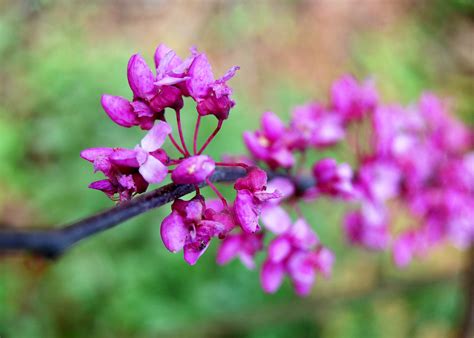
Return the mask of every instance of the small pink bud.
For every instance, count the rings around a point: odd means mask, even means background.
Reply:
[[[160,231],[162,240],[165,246],[169,251],[174,252],[178,252],[184,247],[186,239],[189,233],[189,231],[182,218],[178,213],[173,211],[170,215],[163,219]]]
[[[128,64],[127,71],[128,80],[130,87],[133,92],[135,97],[143,99],[148,100],[152,98],[155,87],[154,82],[154,76],[152,72],[148,66],[145,61],[139,54],[134,54],[130,59]]]
[[[101,103],[104,110],[107,114],[113,121],[119,125],[127,128],[138,124],[137,118],[134,112],[134,108],[128,100],[124,98],[119,96],[115,96],[104,94],[101,99]]]
[[[172,173],[171,177],[174,183],[181,184],[198,184],[204,181],[211,176],[215,169],[215,164],[214,160],[210,157],[206,155],[198,155],[187,158],[183,161],[176,167]]]

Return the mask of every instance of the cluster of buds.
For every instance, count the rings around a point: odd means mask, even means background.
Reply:
[[[138,54],[133,55],[128,62],[127,71],[128,81],[134,98],[130,101],[121,96],[103,95],[101,101],[104,110],[115,123],[124,127],[138,126],[148,132],[139,145],[133,149],[113,148],[93,148],[84,150],[80,156],[93,163],[95,171],[102,171],[107,178],[90,184],[90,188],[101,190],[111,198],[122,201],[129,199],[135,194],[144,192],[150,184],[161,183],[171,173],[172,180],[179,184],[198,184],[207,180],[214,172],[216,164],[212,158],[202,154],[208,145],[221,129],[222,124],[228,117],[230,109],[236,104],[231,98],[232,91],[227,83],[234,75],[238,67],[233,67],[221,78],[215,80],[211,67],[205,54],[199,52],[195,49],[191,49],[191,55],[183,61],[175,52],[161,43],[157,48],[154,56],[156,75],[150,69],[143,58]],[[183,97],[190,97],[195,101],[198,114],[194,138],[192,155],[186,144],[181,123],[181,112],[184,102]],[[201,116],[214,115],[218,121],[216,129],[198,151],[197,140]],[[180,145],[173,136],[171,127],[166,121],[170,109],[176,116]],[[161,147],[168,137],[181,156],[173,160]],[[173,170],[169,166],[176,166]]]
[[[352,76],[344,76],[333,84],[328,104],[312,102],[295,108],[287,125],[273,112],[263,113],[260,130],[244,132],[243,139],[251,156],[227,157],[227,161],[219,162],[203,152],[219,132],[235,103],[231,98],[232,90],[227,84],[239,67],[233,67],[221,78],[215,79],[206,55],[192,48],[190,56],[183,61],[169,48],[160,44],[155,53],[156,76],[139,55],[132,56],[127,67],[128,82],[133,93],[133,100],[107,94],[102,97],[102,105],[109,118],[122,127],[138,126],[148,132],[134,149],[114,148],[93,148],[84,150],[80,155],[107,177],[91,184],[90,188],[103,191],[111,199],[123,201],[147,190],[149,185],[163,182],[168,176],[176,184],[194,184],[195,194],[190,200],[176,199],[171,206],[171,213],[161,222],[161,237],[166,248],[173,253],[183,251],[186,263],[194,265],[209,246],[213,237],[220,241],[216,262],[222,266],[237,257],[248,269],[256,268],[255,257],[258,253],[267,254],[259,271],[263,290],[270,293],[276,292],[287,274],[297,294],[305,295],[309,293],[317,276],[330,277],[335,256],[321,241],[301,211],[300,204],[320,198],[332,198],[357,207],[346,215],[343,230],[349,242],[374,250],[393,249],[395,262],[402,266],[434,244],[448,237],[463,247],[474,242],[474,184],[473,132],[448,114],[445,105],[431,94],[425,94],[418,105],[407,108],[381,105],[372,80],[360,84]],[[398,198],[421,222],[420,227],[407,230],[395,239],[391,233],[388,201]],[[246,174],[234,183],[235,197],[229,202],[210,179],[218,166],[243,168]],[[346,163],[338,163],[334,158],[322,158],[313,163],[306,163],[310,151],[317,152],[341,144],[347,144],[357,157],[354,169]],[[185,97],[189,97],[196,103],[196,121],[192,148],[186,145],[180,114]],[[216,128],[200,148],[197,143],[201,118],[213,114],[217,120]],[[174,138],[172,129],[166,121],[170,110],[175,114],[180,142]],[[205,183],[216,193],[217,199],[206,200],[198,188]],[[169,139],[179,155],[172,157],[161,147]],[[370,122],[370,134],[359,135],[365,120]],[[365,139],[370,141],[362,154],[360,143]],[[359,128],[355,140],[351,126],[355,123]],[[294,212],[298,217],[293,220],[289,212]]]

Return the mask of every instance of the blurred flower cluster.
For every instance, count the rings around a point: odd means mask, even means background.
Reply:
[[[323,245],[301,211],[300,204],[324,197],[333,198],[354,207],[346,216],[343,230],[349,242],[374,250],[392,249],[396,265],[407,265],[414,256],[424,254],[429,247],[448,239],[463,247],[474,241],[474,172],[473,131],[449,115],[446,104],[432,94],[423,94],[418,104],[404,108],[398,105],[382,105],[372,81],[358,82],[351,76],[344,76],[333,84],[328,103],[310,103],[294,108],[288,125],[272,112],[265,112],[261,119],[261,128],[254,132],[244,131],[243,139],[251,157],[237,155],[221,163],[202,153],[220,130],[234,104],[227,81],[233,77],[238,67],[234,67],[216,81],[206,56],[194,49],[184,61],[165,45],[159,45],[155,53],[156,76],[139,55],[132,56],[127,67],[128,82],[133,93],[133,100],[111,95],[102,96],[102,106],[113,121],[122,127],[138,126],[148,132],[134,149],[114,148],[93,148],[84,150],[80,156],[94,164],[94,170],[102,172],[107,178],[92,183],[89,187],[102,191],[111,198],[123,201],[145,191],[149,184],[161,183],[169,174],[173,183],[194,185],[196,193],[190,200],[177,199],[173,202],[171,214],[162,220],[161,235],[164,244],[170,252],[184,251],[184,260],[193,266],[208,247],[212,238],[221,239],[216,261],[222,265],[237,257],[249,268],[255,268],[254,256],[259,252],[267,252],[260,271],[262,287],[267,292],[276,292],[287,274],[299,296],[308,294],[317,276],[330,276],[334,260],[334,254]],[[246,174],[234,183],[235,199],[230,204],[211,181],[212,174],[218,166],[243,168]],[[394,237],[390,228],[391,213],[388,203],[394,199],[411,211],[418,225]],[[336,145],[346,145],[355,154],[356,162],[353,167],[329,157],[307,164],[307,152],[317,152]],[[192,149],[188,148],[184,139],[180,112],[184,103],[183,97],[190,97],[196,104],[196,121]],[[202,117],[213,114],[217,119],[216,129],[199,149],[197,141]],[[205,182],[218,196],[216,200],[205,200],[198,187]],[[181,155],[173,159],[161,148],[167,138]],[[166,121],[170,110],[175,113],[179,142],[173,136],[172,129]]]

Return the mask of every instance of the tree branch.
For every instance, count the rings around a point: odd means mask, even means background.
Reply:
[[[194,185],[187,184],[183,185],[169,184],[144,194],[104,211],[64,227],[49,229],[0,229],[0,252],[6,250],[31,252],[37,255],[49,258],[55,258],[61,255],[73,245],[78,242],[93,235],[114,227],[131,218],[155,208],[162,206],[195,190]],[[232,182],[245,175],[246,171],[238,167],[218,168],[210,178],[211,182]],[[296,183],[297,191],[303,191],[313,185],[315,181],[308,177],[299,179]],[[278,175],[274,173],[269,173],[270,178]],[[203,183],[201,187],[207,185]]]

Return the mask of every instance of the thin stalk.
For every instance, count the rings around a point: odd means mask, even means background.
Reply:
[[[180,110],[176,110],[176,116],[177,124],[179,135],[181,142],[183,148],[185,153],[185,156],[190,156],[190,154],[187,148],[184,138],[182,127],[180,114]]]
[[[197,144],[199,129],[201,120],[201,116],[199,113],[196,122],[194,133],[193,142],[193,152],[196,156],[197,152]]]
[[[222,120],[219,120],[216,128],[212,134],[210,135],[204,144],[198,152],[197,154],[200,155],[206,148],[209,144],[214,138],[220,130],[222,126],[223,122]]]

